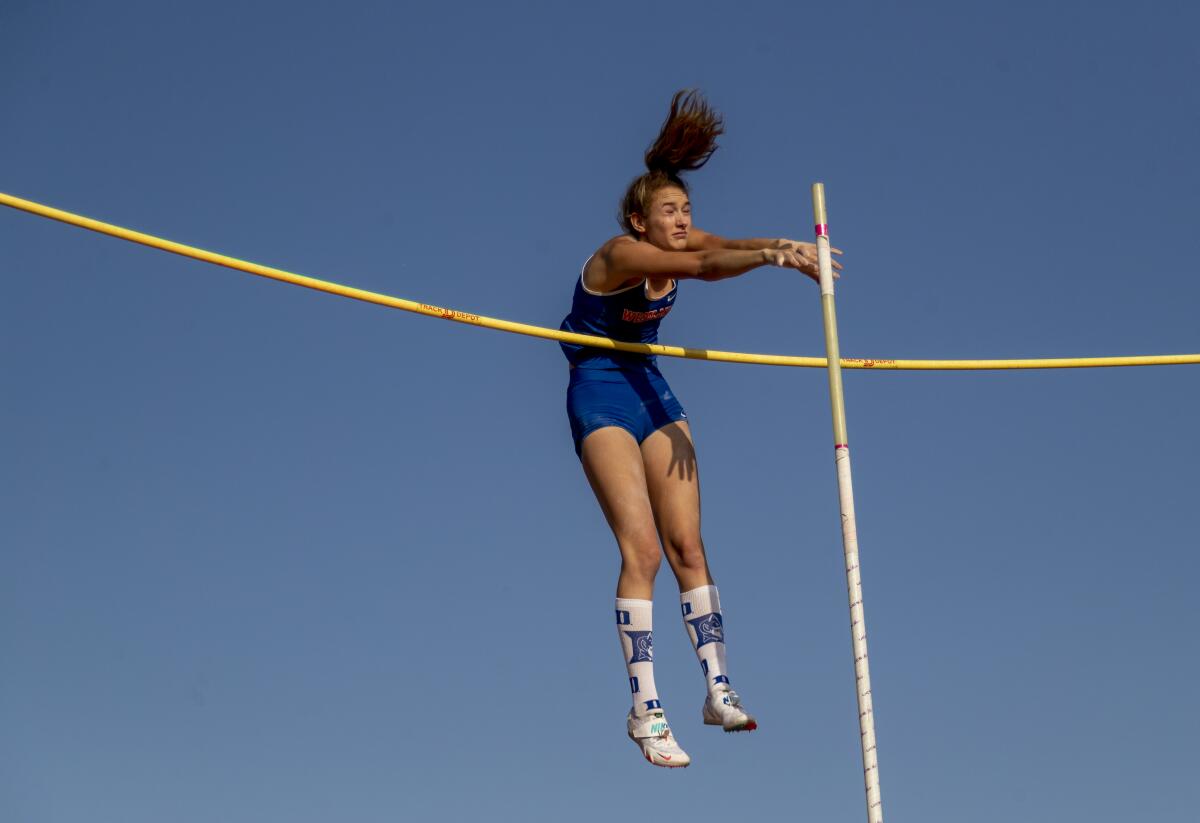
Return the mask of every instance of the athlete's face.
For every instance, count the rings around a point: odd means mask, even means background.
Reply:
[[[659,248],[666,250],[686,250],[688,236],[691,226],[691,205],[686,193],[676,186],[667,186],[655,192],[646,216],[634,215],[634,227],[641,233],[642,238]]]

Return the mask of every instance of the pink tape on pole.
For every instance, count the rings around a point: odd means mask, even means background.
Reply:
[[[816,236],[820,237],[823,236],[828,237],[828,228],[827,224],[815,224],[815,230]]]

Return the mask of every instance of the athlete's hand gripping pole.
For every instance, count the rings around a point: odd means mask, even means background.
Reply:
[[[864,611],[852,487],[850,461],[834,300],[834,282],[823,183],[814,183],[812,189],[821,296],[834,433],[835,461],[838,482],[844,554],[850,613],[868,823],[883,823],[882,811]]]

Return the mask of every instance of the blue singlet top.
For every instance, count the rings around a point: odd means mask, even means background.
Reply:
[[[571,310],[560,326],[560,330],[646,344],[656,343],[658,328],[662,318],[671,311],[678,291],[677,281],[673,281],[670,291],[660,299],[651,300],[646,295],[648,280],[608,294],[593,292],[584,287],[582,273],[575,287]],[[559,343],[569,363],[578,368],[602,369],[643,368],[655,365],[656,356]]]

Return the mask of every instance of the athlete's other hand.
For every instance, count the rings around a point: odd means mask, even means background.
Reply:
[[[789,249],[761,249],[764,263],[775,266],[791,268],[798,270],[819,282],[819,271],[815,262],[806,258],[802,255]]]
[[[784,238],[776,240],[771,250],[784,250],[793,252],[812,267],[799,269],[819,283],[819,272],[817,246],[813,243],[792,240]],[[838,279],[842,265],[835,259],[831,259],[834,279]],[[831,254],[842,255],[842,250],[831,247]]]
[[[772,249],[768,248],[761,251],[765,263],[772,265],[796,269],[808,276],[816,282],[820,282],[819,266],[815,254],[811,258],[793,249],[780,248]],[[838,274],[834,272],[833,276],[837,278]]]

